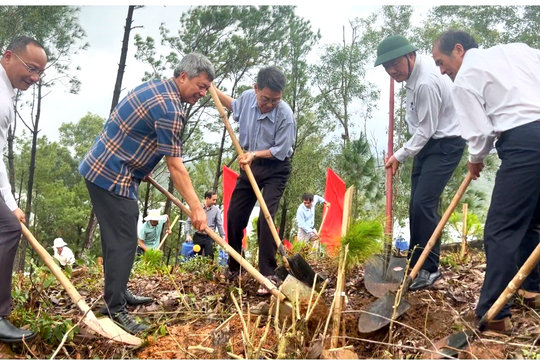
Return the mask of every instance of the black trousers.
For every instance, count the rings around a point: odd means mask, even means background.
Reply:
[[[14,214],[8,207],[2,197],[0,197],[0,316],[5,317],[9,316],[12,298],[11,293],[12,277],[14,261],[21,236],[21,226],[17,218]]]
[[[104,291],[104,299],[111,314],[125,311],[126,303],[124,296],[133,264],[138,241],[137,224],[139,211],[137,201],[129,198],[120,196],[99,187],[86,180],[87,186],[96,217],[100,227],[105,280]]]
[[[202,234],[195,232],[193,238],[193,244],[197,244],[201,247],[201,251],[198,253],[204,256],[206,256],[212,259],[214,259],[214,241],[206,234]]]
[[[245,172],[241,171],[231,198],[227,216],[227,234],[229,243],[237,252],[241,254],[243,233],[248,223],[250,214],[257,200],[256,196]],[[262,193],[265,202],[272,217],[276,214],[278,207],[291,171],[290,160],[281,161],[274,159],[256,159],[251,166],[251,170]],[[274,275],[274,271],[277,266],[276,259],[277,246],[270,231],[268,224],[261,209],[257,225],[257,232],[259,243],[259,270],[263,276]],[[239,269],[239,263],[229,256],[229,270],[235,271]]]
[[[484,230],[484,240],[487,262],[485,278],[478,303],[475,311],[477,315],[483,316],[493,304],[537,245],[539,241],[537,228],[540,224],[540,122],[536,121],[504,132],[496,143],[498,155],[501,160],[501,165],[497,173],[490,206]],[[538,292],[540,283],[537,267],[522,286],[526,290]],[[509,303],[507,304],[494,319],[501,319],[511,315]]]
[[[412,173],[411,197],[409,210],[410,220],[410,248],[409,256],[411,260],[411,267],[415,266],[423,250],[437,226],[441,218],[438,212],[440,197],[444,189],[461,159],[466,142],[461,136],[452,138],[430,139],[424,147],[414,158]],[[440,252],[440,237],[421,268],[430,272],[438,271]]]

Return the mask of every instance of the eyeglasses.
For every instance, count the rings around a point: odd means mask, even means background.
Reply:
[[[41,78],[42,77],[44,76],[44,70],[39,70],[35,68],[31,67],[24,62],[16,53],[12,52],[23,64],[27,69],[28,72],[33,75],[36,75]]]
[[[271,103],[273,105],[277,105],[281,101],[280,97],[279,99],[271,99],[265,96],[260,96],[261,103],[263,104],[267,104]]]

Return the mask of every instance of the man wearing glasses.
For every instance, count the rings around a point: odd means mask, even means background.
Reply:
[[[0,152],[0,341],[10,343],[30,340],[37,335],[33,332],[20,329],[11,324],[7,318],[10,314],[11,298],[11,285],[14,260],[21,235],[21,227],[19,222],[25,222],[25,214],[18,206],[11,191],[11,187],[9,182],[5,165],[2,159],[2,152]],[[13,100],[17,94],[16,89],[24,91],[40,80],[47,63],[47,56],[42,45],[32,38],[26,37],[16,37],[8,46],[0,61],[0,122],[0,149],[4,148],[7,140],[8,130],[15,117],[14,105]]]
[[[239,122],[240,144],[247,152],[238,158],[241,168],[245,165],[250,166],[258,185],[262,189],[265,202],[272,217],[274,217],[291,171],[290,159],[292,155],[296,134],[296,124],[292,110],[288,104],[281,100],[286,81],[285,75],[275,65],[260,69],[253,90],[247,90],[237,99],[233,99],[218,90],[217,93],[222,104],[233,112],[235,120]],[[248,223],[250,215],[257,199],[245,171],[242,169],[232,195],[227,216],[227,232],[229,244],[237,251],[241,251],[243,232]],[[260,212],[257,225],[259,244],[259,269],[261,274],[274,280],[274,271],[277,266],[276,261],[277,247],[263,213]],[[225,274],[225,279],[232,280],[239,275],[239,263],[229,257],[229,269]],[[269,291],[262,284],[257,293],[259,295],[268,295]]]

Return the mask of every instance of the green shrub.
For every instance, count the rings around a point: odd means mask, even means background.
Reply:
[[[352,224],[344,237],[341,238],[340,252],[343,253],[346,245],[348,245],[348,252],[346,264],[346,268],[349,269],[365,261],[369,257],[382,251],[383,227],[379,221],[375,220],[368,220],[364,221],[358,221]]]

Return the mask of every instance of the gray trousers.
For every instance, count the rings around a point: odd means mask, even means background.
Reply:
[[[11,292],[13,265],[21,235],[21,227],[17,218],[14,214],[8,207],[3,199],[0,196],[0,316],[5,317],[9,316],[11,304]]]
[[[102,247],[105,280],[104,291],[104,299],[107,304],[110,314],[125,312],[126,302],[124,296],[133,264],[138,242],[137,225],[139,211],[137,201],[129,198],[120,196],[99,187],[90,182],[86,181],[90,197],[100,228]]]

